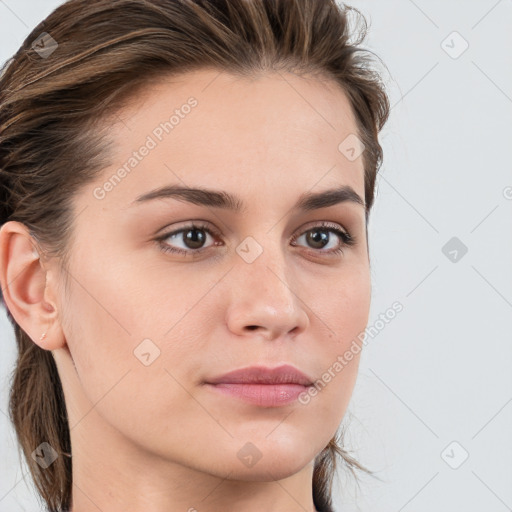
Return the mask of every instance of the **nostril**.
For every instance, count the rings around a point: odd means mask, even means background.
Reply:
[[[254,330],[258,328],[259,327],[255,325],[254,325],[247,326],[247,329],[252,330]]]

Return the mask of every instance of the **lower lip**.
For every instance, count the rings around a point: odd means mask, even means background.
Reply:
[[[309,386],[297,384],[250,384],[228,383],[222,383],[218,384],[206,384],[210,387],[223,394],[231,396],[252,404],[265,407],[277,407],[289,404],[297,400],[300,394],[306,392]]]

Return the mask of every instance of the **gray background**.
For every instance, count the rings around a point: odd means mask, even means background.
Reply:
[[[512,348],[511,344],[512,272],[512,175],[509,155],[512,141],[512,0],[356,0],[347,3],[360,9],[372,24],[367,45],[383,59],[390,72],[386,75],[392,106],[391,118],[382,135],[385,161],[377,181],[376,199],[369,230],[372,265],[373,297],[369,324],[379,328],[363,349],[359,377],[345,420],[348,447],[362,464],[375,471],[380,480],[361,475],[360,486],[341,472],[337,483],[336,504],[338,512],[503,512],[512,509]],[[0,511],[41,510],[24,463],[20,467],[14,434],[6,418],[8,377],[14,363],[15,336],[5,315],[0,311],[1,344],[0,373]],[[56,1],[0,0],[0,61],[7,60],[34,26],[61,2]],[[398,300],[405,309],[382,328],[376,321]]]

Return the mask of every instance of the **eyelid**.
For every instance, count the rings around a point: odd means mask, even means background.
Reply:
[[[299,228],[301,234],[316,228],[316,229],[320,229],[320,228],[337,230],[341,231],[348,236],[351,236],[348,230],[344,228],[341,224],[328,221],[312,221],[304,225]]]
[[[194,226],[196,228],[204,228],[209,230],[217,236],[222,236],[221,232],[212,224],[208,221],[200,219],[187,219],[187,220],[171,224],[164,227],[155,232],[155,236],[160,237],[166,237],[183,230],[190,229]],[[172,230],[166,232],[166,230],[172,226]]]

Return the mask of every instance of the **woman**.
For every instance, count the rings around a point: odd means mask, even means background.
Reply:
[[[353,36],[347,16],[358,11],[329,0],[72,0],[59,7],[29,35],[0,78],[0,171],[1,183],[0,278],[7,314],[14,327],[19,353],[10,395],[10,415],[37,488],[50,510],[159,511],[332,511],[331,486],[339,455],[350,470],[363,467],[343,449],[338,431],[355,383],[364,329],[368,319],[371,290],[367,227],[382,151],[377,138],[389,115],[389,100],[366,52],[360,48],[366,28],[362,15]]]

